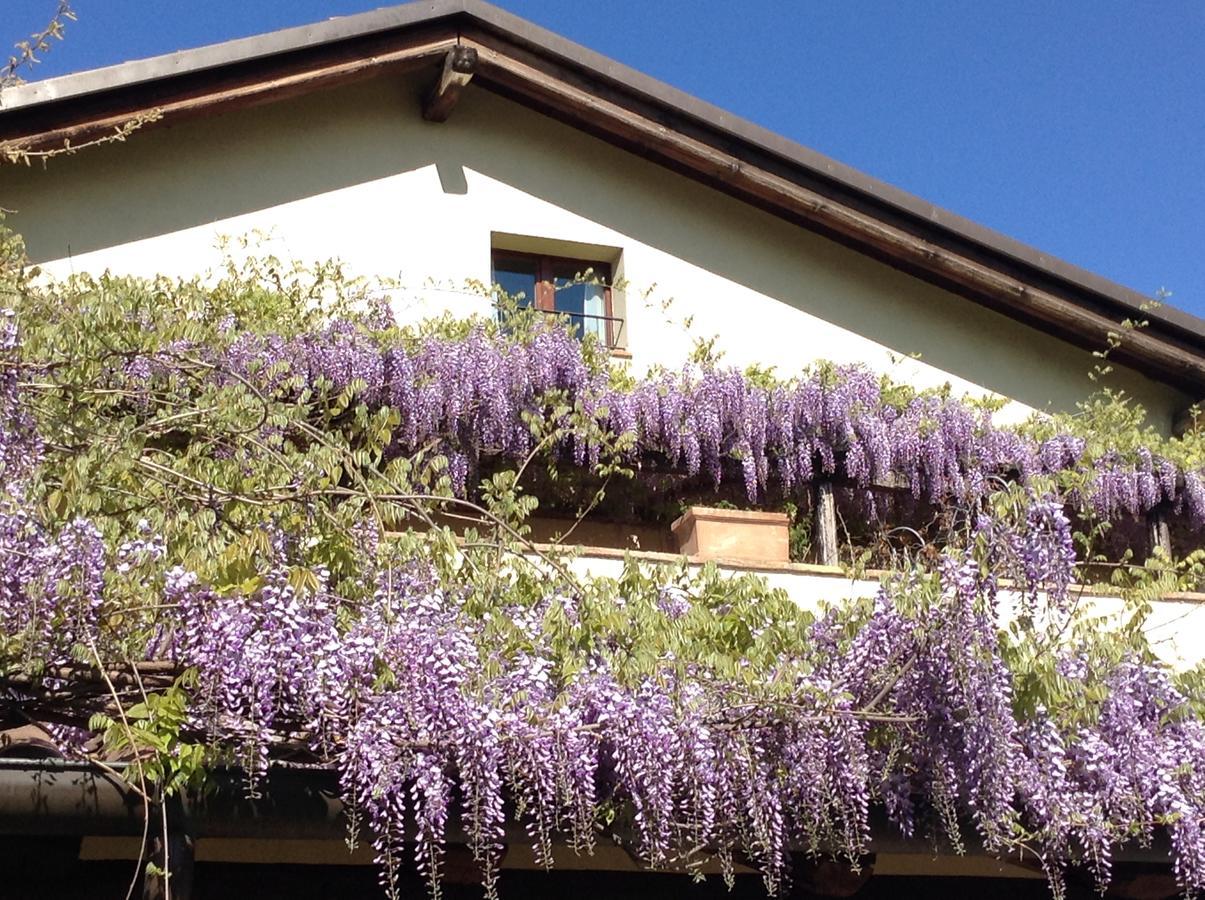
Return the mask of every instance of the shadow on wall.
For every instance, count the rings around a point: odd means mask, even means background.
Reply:
[[[11,223],[23,233],[34,261],[62,258],[204,224],[434,165],[444,194],[468,193],[466,170],[482,174],[752,290],[879,343],[902,355],[917,353],[928,364],[1037,408],[1069,409],[1089,391],[1090,354],[1027,327],[482,90],[469,90],[449,122],[436,126],[421,122],[417,101],[430,75],[385,79],[137,134],[126,144],[105,146],[53,162],[48,170],[0,171],[0,204],[16,211]],[[1165,426],[1183,401],[1174,391],[1130,372],[1124,386],[1150,409],[1153,422]],[[363,209],[363,216],[389,221],[396,209]],[[316,224],[337,234],[338,222]]]
[[[431,163],[437,145],[418,146],[397,128],[399,119],[417,114],[417,95],[411,96],[409,81],[362,85],[148,130],[131,137],[127,143],[103,145],[75,156],[53,159],[45,171],[37,168],[0,170],[0,195],[6,208],[16,211],[9,222],[24,236],[30,256],[37,262],[82,254],[225,219],[374,180]],[[367,90],[373,102],[363,102]],[[72,209],[69,219],[61,210]]]

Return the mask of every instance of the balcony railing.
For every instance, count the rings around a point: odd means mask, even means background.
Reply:
[[[560,310],[549,310],[539,309],[538,311],[554,316],[562,316],[569,319],[575,333],[580,340],[588,334],[592,334],[610,351],[622,346],[623,331],[625,320],[621,317],[571,312]],[[500,322],[504,317],[504,310],[496,307]]]

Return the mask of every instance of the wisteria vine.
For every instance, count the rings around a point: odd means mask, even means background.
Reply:
[[[862,369],[824,369],[787,383],[702,367],[631,382],[615,378],[561,327],[473,324],[408,334],[377,318],[250,328],[216,294],[172,295],[180,327],[169,327],[161,294],[115,282],[95,289],[125,294],[65,330],[54,306],[24,307],[39,326],[21,341],[11,315],[0,338],[0,711],[46,709],[84,729],[72,749],[94,757],[115,744],[166,771],[183,764],[183,747],[202,747],[206,763],[242,766],[252,791],[284,751],[338,771],[346,805],[365,820],[389,889],[409,857],[437,886],[447,842],[462,834],[492,895],[504,846],[525,839],[546,866],[566,848],[589,854],[609,821],[649,866],[753,865],[777,892],[799,854],[858,860],[873,848],[872,809],[904,834],[1039,859],[1057,893],[1068,866],[1085,865],[1103,887],[1119,847],[1168,834],[1181,887],[1205,890],[1205,734],[1199,698],[1148,651],[1138,631],[1106,634],[1076,612],[1077,556],[1068,509],[1089,508],[1106,518],[1168,505],[1196,529],[1205,523],[1200,471],[1142,449],[1089,456],[1087,440],[1068,433],[1040,439],[996,425],[976,407],[936,395],[901,395]],[[661,466],[787,496],[823,474],[864,486],[901,479],[918,495],[963,511],[944,548],[885,577],[876,597],[808,613],[755,578],[628,563],[619,578],[574,577],[556,555],[540,555],[524,542],[516,481],[497,478],[477,492],[472,481],[486,458],[525,462],[542,449],[585,469],[616,453],[633,468]],[[165,753],[113,718],[128,689],[72,690],[98,673],[155,663],[189,700]],[[474,509],[481,529],[458,535],[435,518]],[[1081,467],[1093,475],[1063,495],[1053,475]],[[424,528],[387,534],[399,511]]]
[[[1205,728],[1164,668],[1138,655],[1098,669],[1076,645],[1052,648],[1063,679],[1103,689],[1104,700],[1065,712],[1043,707],[1027,719],[1014,709],[1016,681],[1004,661],[997,608],[1005,578],[1024,596],[1042,595],[1046,617],[1060,627],[1071,607],[1069,523],[1055,508],[1037,503],[1035,512],[982,518],[964,550],[946,552],[935,572],[912,571],[887,579],[874,601],[813,616],[753,585],[631,568],[620,582],[599,579],[577,592],[518,589],[528,563],[506,570],[502,583],[455,579],[453,561],[422,553],[418,542],[381,543],[364,562],[372,570],[372,594],[351,606],[319,568],[309,588],[297,588],[289,539],[275,533],[265,553],[259,588],[220,594],[177,565],[161,581],[167,640],[143,648],[195,672],[190,727],[222,757],[246,766],[253,783],[268,770],[275,748],[290,739],[339,771],[347,802],[367,819],[388,887],[415,842],[418,868],[436,882],[453,820],[466,835],[492,893],[502,848],[520,828],[547,866],[559,842],[589,853],[605,811],[630,806],[633,846],[650,866],[697,866],[710,856],[757,865],[772,893],[789,877],[792,853],[835,854],[854,863],[872,848],[871,808],[879,804],[904,835],[945,836],[960,848],[972,833],[990,853],[1036,853],[1057,889],[1065,866],[1082,861],[1104,886],[1116,847],[1169,831],[1178,877],[1186,890],[1205,888]],[[6,543],[0,617],[25,651],[61,659],[66,643],[105,644],[104,605],[76,593],[77,578],[28,581]],[[82,525],[53,541],[43,538],[41,559],[59,572],[81,571],[93,563]]]
[[[336,391],[352,387],[369,407],[388,407],[398,414],[391,451],[401,455],[429,446],[448,456],[455,488],[464,494],[482,457],[523,460],[536,440],[524,417],[543,412],[549,395],[561,398],[600,422],[596,437],[578,432],[565,436],[561,449],[578,465],[597,463],[607,437],[633,435],[626,461],[709,478],[714,487],[735,477],[751,502],[773,495],[790,498],[818,478],[837,477],[866,490],[878,485],[906,485],[913,495],[937,503],[969,503],[988,494],[999,477],[1027,483],[1035,476],[1084,471],[1091,476],[1067,501],[1107,521],[1167,509],[1195,532],[1205,527],[1205,469],[1180,466],[1146,448],[1110,448],[1091,456],[1083,436],[1063,432],[1036,438],[1019,429],[995,425],[987,409],[939,394],[905,394],[863,366],[821,367],[796,379],[770,383],[735,369],[694,365],[619,384],[570,331],[551,322],[517,335],[482,323],[454,336],[435,334],[403,341],[344,319],[317,332],[288,337],[247,334],[234,341],[223,363],[246,377],[271,370],[275,383],[312,391],[317,384]]]

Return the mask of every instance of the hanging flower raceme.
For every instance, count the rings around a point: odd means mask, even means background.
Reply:
[[[373,331],[364,324],[340,319],[315,332],[291,336],[244,334],[220,350],[194,346],[187,355],[207,358],[215,382],[252,384],[260,391],[331,398],[347,390],[370,408],[395,412],[390,455],[439,452],[445,456],[455,491],[464,496],[482,459],[524,460],[537,442],[529,421],[547,416],[550,406],[565,403],[600,421],[596,434],[568,431],[552,449],[577,465],[594,464],[607,449],[602,442],[629,433],[635,440],[623,453],[626,464],[707,477],[713,485],[734,482],[755,502],[773,494],[792,498],[816,478],[833,477],[865,490],[884,484],[907,484],[913,496],[938,504],[977,502],[1007,478],[1027,484],[1033,477],[1091,471],[1089,482],[1073,493],[1082,510],[1110,521],[1163,508],[1174,511],[1194,530],[1205,528],[1205,490],[1200,467],[1181,467],[1143,447],[1127,454],[1115,449],[1086,460],[1084,438],[1062,432],[1036,441],[1013,428],[996,426],[987,411],[941,394],[902,395],[862,366],[828,366],[773,385],[733,369],[693,365],[616,386],[567,329],[544,319],[520,334],[476,324],[457,336],[435,334],[398,341],[395,330]],[[127,378],[130,389],[149,390],[148,373],[168,370],[179,349],[174,343]]]
[[[52,537],[34,518],[21,512],[0,511],[0,632],[10,654],[43,660],[48,665],[65,665],[80,655],[91,664],[100,638],[100,613],[104,603],[105,549],[99,531],[87,521],[77,520]]]
[[[545,865],[559,836],[589,848],[600,811],[627,805],[634,850],[652,865],[698,862],[685,849],[707,847],[754,862],[777,890],[796,851],[838,853],[853,861],[871,849],[870,808],[878,802],[905,835],[934,822],[959,845],[969,827],[988,850],[1008,854],[1020,832],[1031,833],[1055,884],[1068,861],[1084,857],[1104,884],[1114,848],[1137,830],[1149,838],[1158,824],[1169,828],[1185,887],[1205,884],[1200,862],[1205,748],[1201,723],[1159,667],[1130,661],[1092,673],[1108,684],[1108,700],[1074,725],[1040,711],[1028,721],[1015,710],[1016,684],[1001,654],[998,613],[1003,593],[1059,592],[1075,559],[1066,552],[1067,521],[1047,499],[1035,498],[1018,516],[979,525],[983,540],[945,554],[936,571],[890,579],[871,608],[851,615],[834,609],[809,626],[805,615],[770,627],[798,629],[796,643],[776,653],[771,669],[755,669],[741,650],[730,673],[664,651],[630,672],[630,659],[648,652],[616,641],[636,621],[651,647],[686,628],[709,631],[731,614],[723,604],[665,584],[618,607],[551,594],[507,603],[496,620],[489,604],[420,558],[377,568],[377,590],[340,624],[333,611],[342,603],[322,579],[305,591],[290,586],[287,543],[277,535],[262,584],[252,593],[218,597],[178,571],[168,577],[167,595],[182,606],[178,658],[198,669],[197,696],[214,739],[237,749],[255,745],[258,772],[284,734],[304,731],[317,755],[340,769],[345,796],[370,826],[387,880],[397,875],[413,842],[419,868],[435,880],[453,822],[463,829],[492,890],[502,847],[521,829]],[[1090,670],[1068,655],[1063,677],[1083,680]]]
[[[714,853],[730,874],[737,860],[760,868],[771,891],[782,887],[796,853],[858,859],[874,849],[873,809],[906,835],[977,841],[996,854],[1036,849],[1056,886],[1063,866],[1083,860],[1104,884],[1118,846],[1167,831],[1183,888],[1205,888],[1205,737],[1193,699],[1133,638],[1067,632],[1076,561],[1065,497],[999,487],[1003,477],[1045,486],[1061,468],[1089,468],[1078,498],[1116,517],[1170,504],[1200,526],[1205,502],[1200,476],[1149,453],[1085,460],[1084,443],[1064,435],[1039,443],[993,426],[987,413],[940,396],[896,395],[864,368],[829,368],[783,384],[728,370],[690,367],[618,387],[565,330],[546,326],[522,335],[478,325],[454,333],[399,336],[342,320],[297,335],[245,334],[223,322],[221,350],[175,338],[152,353],[116,356],[102,367],[106,423],[125,435],[161,416],[154,440],[139,443],[114,493],[141,506],[60,520],[41,496],[71,480],[37,468],[44,456],[11,361],[0,375],[0,675],[19,674],[4,702],[30,707],[73,658],[128,668],[130,656],[191,671],[175,688],[190,704],[169,745],[204,744],[210,761],[244,765],[253,788],[283,755],[337,771],[347,807],[366,823],[390,886],[408,857],[437,884],[448,840],[463,833],[492,893],[505,844],[524,839],[544,866],[561,840],[588,853],[606,823],[648,865],[698,867]],[[948,547],[885,577],[876,598],[811,614],[750,579],[626,565],[620,578],[574,578],[561,562],[499,537],[456,536],[428,515],[425,534],[385,535],[390,522],[349,485],[374,466],[443,453],[453,491],[468,493],[474,468],[488,458],[525,459],[552,434],[550,453],[590,462],[619,431],[635,439],[621,450],[633,468],[662,466],[741,486],[751,498],[797,490],[818,477],[842,478],[866,489],[889,477],[958,512]],[[209,407],[177,411],[172,404],[201,393],[213,404],[227,387],[243,406],[205,433]],[[374,414],[383,439],[329,449],[314,421],[363,439],[353,426]],[[162,502],[176,531],[127,523]],[[283,458],[284,476],[256,481],[253,461]],[[568,427],[581,415],[597,429]],[[194,469],[167,466],[188,455]]]

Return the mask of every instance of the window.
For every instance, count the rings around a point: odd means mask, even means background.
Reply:
[[[622,320],[614,316],[612,294],[612,268],[610,263],[495,249],[492,260],[493,268],[492,279],[504,292],[524,306],[534,305],[537,309],[568,316],[578,336],[593,335],[606,347],[615,348],[619,342]]]

